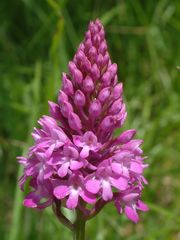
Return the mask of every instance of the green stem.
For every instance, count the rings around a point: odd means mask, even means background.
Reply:
[[[77,210],[77,215],[76,220],[74,224],[73,239],[74,240],[85,240],[85,226],[86,222],[85,219],[84,219],[81,211]]]

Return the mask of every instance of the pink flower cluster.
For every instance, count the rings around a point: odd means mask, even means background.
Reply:
[[[57,103],[49,102],[50,110],[50,116],[43,116],[38,122],[41,128],[34,128],[33,136],[35,143],[29,150],[27,157],[19,157],[19,161],[24,167],[24,171],[23,175],[20,179],[20,186],[23,191],[24,184],[28,181],[33,190],[24,198],[24,206],[32,208],[44,208],[52,204],[55,199],[60,201],[65,206],[70,209],[78,208],[82,210],[86,211],[86,203],[95,206],[99,199],[104,203],[114,201],[119,213],[125,212],[126,216],[135,222],[138,222],[138,217],[137,210],[148,211],[147,206],[140,200],[143,187],[143,183],[147,183],[143,175],[143,171],[147,164],[144,164],[143,152],[140,147],[143,140],[134,140],[135,130],[129,130],[122,132],[120,136],[116,137],[114,135],[115,130],[123,125],[127,115],[125,105],[122,98],[123,87],[122,83],[118,83],[117,72],[117,65],[111,61],[107,48],[104,29],[100,21],[96,20],[95,22],[90,22],[88,30],[85,35],[85,39],[80,45],[74,57],[73,61],[69,61],[69,74],[63,73],[62,78],[62,89],[59,91]]]

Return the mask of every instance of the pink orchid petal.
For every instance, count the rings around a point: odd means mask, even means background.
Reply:
[[[60,177],[63,177],[67,175],[70,164],[69,162],[65,162],[65,164],[64,162],[58,170],[58,172],[57,172]]]
[[[80,157],[85,158],[87,158],[89,155],[89,149],[90,151],[89,146],[84,146],[80,153]]]
[[[130,170],[134,172],[134,173],[141,174],[143,172],[143,168],[141,164],[134,162],[132,162],[130,168]]]
[[[76,146],[78,147],[82,147],[86,144],[83,142],[82,136],[74,135],[73,137],[73,141]]]
[[[112,166],[112,170],[116,173],[120,175],[121,174],[122,174],[123,169],[122,168],[122,164],[114,162],[110,165]]]
[[[126,195],[122,197],[122,200],[127,203],[132,201],[138,197],[139,197],[139,194],[137,193],[128,193],[130,194],[126,194]]]
[[[70,167],[71,170],[77,170],[83,167],[84,163],[81,161],[82,162],[79,161],[71,160]]]
[[[136,223],[139,221],[139,217],[136,211],[137,210],[135,210],[132,208],[128,206],[126,206],[124,210],[127,217],[131,220]]]
[[[88,203],[89,204],[94,204],[96,201],[96,197],[92,194],[86,191],[83,191],[83,189],[80,193],[80,195],[84,201]]]
[[[126,188],[127,190],[128,183],[127,179],[123,178],[125,177],[121,177],[117,179],[114,178],[110,178],[111,180],[112,185],[121,191],[125,190]]]
[[[40,198],[35,192],[31,192],[27,195],[26,196],[23,202],[23,205],[29,208],[36,208],[38,205]]]
[[[119,201],[115,201],[114,203],[117,210],[119,214],[122,214],[122,210],[123,212],[121,205]]]
[[[66,185],[62,185],[55,187],[55,188],[53,192],[54,196],[58,199],[62,199],[66,197],[69,193],[69,187]]]
[[[44,179],[47,179],[52,176],[53,172],[53,168],[49,166],[45,168],[44,173]]]
[[[137,209],[138,209],[145,212],[149,211],[149,207],[143,202],[144,201],[138,200]]]
[[[113,195],[110,183],[106,180],[102,180],[102,198],[106,201],[108,201],[112,199]]]
[[[95,194],[99,192],[100,188],[100,181],[96,179],[90,179],[92,180],[88,180],[85,185],[87,190],[92,193]]]
[[[46,158],[49,158],[52,154],[55,148],[55,144],[51,144],[53,145],[49,145],[51,146],[46,150],[45,154]]]
[[[70,192],[68,199],[66,203],[66,205],[69,209],[73,209],[77,207],[78,203],[79,193],[79,191],[75,189],[72,189]]]

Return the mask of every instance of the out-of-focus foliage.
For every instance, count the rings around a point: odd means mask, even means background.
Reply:
[[[128,117],[125,128],[138,128],[138,137],[144,139],[144,152],[150,158],[146,160],[150,165],[146,172],[149,184],[144,193],[144,201],[150,205],[150,213],[141,214],[141,222],[135,225],[122,216],[118,215],[113,205],[108,205],[98,217],[87,223],[87,239],[106,240],[116,240],[120,239],[133,240],[171,240],[180,239],[180,197],[178,176],[180,169],[180,71],[176,68],[180,63],[180,0],[153,0],[149,1],[137,0],[97,0],[93,1],[87,0],[80,1],[72,0],[7,0],[0,2],[0,154],[0,174],[1,178],[0,199],[0,238],[10,240],[27,240],[70,239],[72,234],[57,222],[50,208],[42,212],[36,212],[22,207],[22,194],[17,187],[17,176],[20,170],[15,157],[25,152],[31,142],[30,133],[38,118],[48,112],[47,100],[55,100],[61,82],[60,73],[67,69],[67,63],[73,55],[91,19],[100,18],[105,26],[107,39],[113,61],[118,63],[119,69],[119,80],[124,82],[124,96],[128,110]]]

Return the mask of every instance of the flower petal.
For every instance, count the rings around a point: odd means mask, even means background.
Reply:
[[[110,183],[108,182],[110,181],[104,180],[102,182],[102,198],[106,201],[111,200],[113,196],[113,195]]]
[[[74,135],[73,137],[73,141],[76,146],[79,147],[83,147],[85,143],[84,143],[82,138],[84,138],[82,136]]]
[[[89,146],[84,146],[80,153],[80,156],[83,158],[87,158],[89,155],[89,149],[90,151]]]
[[[76,208],[78,204],[79,192],[79,190],[75,189],[71,189],[68,200],[67,200],[66,204],[67,208],[72,209]]]
[[[135,209],[132,208],[128,206],[126,206],[124,210],[127,217],[131,220],[136,223],[139,221],[139,217]]]
[[[53,173],[53,168],[47,165],[46,166],[44,170],[44,179],[48,179]]]
[[[83,167],[84,163],[81,161],[79,161],[71,160],[70,165],[70,169],[73,170],[77,170]]]
[[[60,177],[65,177],[67,175],[70,164],[69,162],[65,162],[65,164],[64,162],[58,170],[58,172],[57,172]]]
[[[112,169],[115,173],[120,174],[118,175],[122,174],[122,164],[114,162],[111,164]]]
[[[85,190],[86,191],[82,190],[80,193],[80,195],[83,199],[84,201],[90,204],[94,204],[96,201],[96,197],[92,194],[88,192]]]
[[[53,145],[49,145],[51,146],[46,150],[45,154],[46,158],[49,158],[52,154],[55,148],[55,144],[51,144]]]
[[[54,196],[58,199],[62,199],[66,197],[69,193],[69,187],[66,185],[62,185],[55,187],[55,188],[53,192]]]
[[[38,205],[40,198],[41,197],[37,196],[35,192],[31,192],[27,195],[26,196],[23,202],[23,205],[29,208],[36,208]]]
[[[116,178],[118,179],[114,178],[111,177],[111,179],[110,177],[112,185],[121,191],[125,190],[127,188],[128,184],[127,178],[126,180],[124,177]]]
[[[141,164],[134,162],[132,162],[130,168],[130,170],[134,172],[134,173],[141,174],[143,172],[143,168]]]
[[[148,211],[149,211],[149,207],[143,202],[140,200],[138,200],[137,209],[138,209],[145,212]]]
[[[95,194],[98,193],[99,189],[100,191],[100,181],[96,179],[90,179],[92,180],[88,180],[85,184],[86,189],[91,193]]]
[[[77,159],[79,156],[79,152],[73,147],[69,146],[65,146],[63,150],[64,156],[68,157],[69,158]]]

